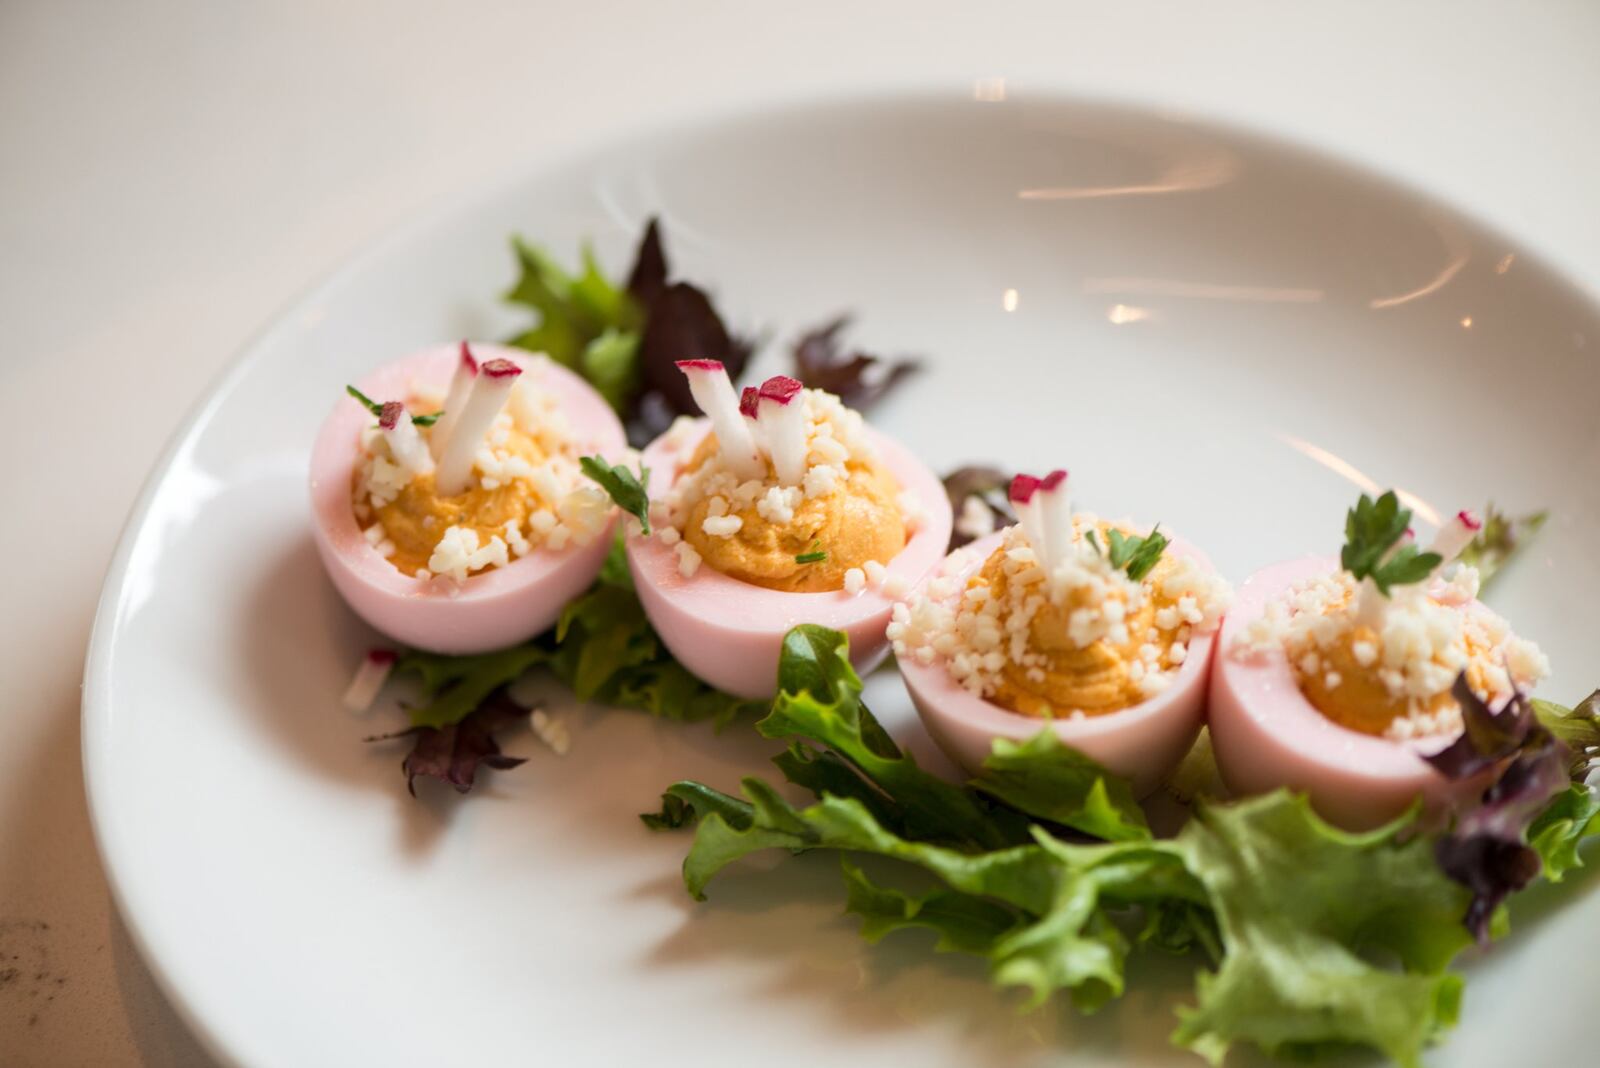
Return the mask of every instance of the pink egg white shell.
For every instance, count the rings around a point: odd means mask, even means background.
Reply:
[[[360,433],[373,417],[353,400],[342,397],[314,443],[309,471],[315,538],[323,564],[339,593],[354,611],[378,631],[406,646],[447,654],[476,654],[520,643],[552,626],[564,605],[592,584],[611,546],[615,521],[589,545],[552,552],[537,548],[506,566],[473,575],[458,586],[447,578],[419,579],[402,574],[365,541],[352,509],[352,475],[360,454]],[[480,362],[501,358],[514,361],[556,397],[584,453],[617,456],[626,445],[622,427],[607,403],[578,376],[553,362],[532,360],[528,353],[489,344],[474,344],[471,349]],[[380,401],[405,397],[416,382],[444,390],[459,358],[459,346],[452,344],[432,348],[388,364],[356,384],[364,393]]]
[[[652,625],[673,655],[698,677],[720,690],[747,699],[773,697],[783,636],[795,625],[809,622],[847,633],[852,663],[863,675],[881,662],[889,649],[885,634],[894,599],[873,586],[853,595],[843,592],[795,593],[772,590],[730,578],[703,563],[691,578],[681,576],[675,550],[653,536],[628,538],[627,554],[638,595]],[[916,495],[924,517],[903,548],[886,566],[888,575],[901,577],[912,587],[943,557],[951,533],[952,512],[940,481],[903,446],[869,427],[867,431],[879,457],[903,488]],[[653,498],[664,494],[709,428],[677,438],[660,437],[643,452]]]
[[[1431,809],[1470,801],[1484,790],[1491,775],[1453,782],[1434,770],[1422,757],[1444,748],[1452,739],[1440,737],[1395,741],[1351,730],[1326,718],[1305,698],[1285,653],[1280,649],[1243,658],[1230,654],[1230,646],[1265,610],[1266,604],[1302,581],[1338,570],[1339,562],[1332,557],[1305,557],[1259,570],[1242,585],[1221,630],[1209,701],[1209,724],[1219,772],[1232,794],[1249,796],[1284,787],[1306,793],[1320,816],[1351,831],[1374,828],[1402,814],[1420,795]]]
[[[977,774],[997,737],[1022,742],[1048,727],[1064,742],[1130,782],[1136,796],[1143,797],[1155,791],[1191,748],[1200,730],[1215,635],[1194,638],[1177,676],[1165,691],[1136,705],[1116,712],[1076,719],[1043,720],[1015,713],[968,691],[951,677],[942,657],[927,665],[906,657],[898,666],[924,725],[943,751],[969,774]],[[961,590],[1005,537],[1002,530],[964,547],[970,561],[952,576]],[[1168,552],[1193,558],[1210,570],[1210,560],[1192,545],[1173,537]]]

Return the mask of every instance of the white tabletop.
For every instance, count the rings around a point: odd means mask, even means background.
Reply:
[[[0,558],[8,568],[0,662],[6,744],[0,746],[0,1058],[8,1064],[210,1064],[155,988],[113,911],[87,822],[79,760],[78,681],[97,590],[124,516],[167,435],[236,350],[278,307],[369,239],[428,204],[582,144],[685,115],[862,90],[917,87],[969,97],[978,79],[1004,79],[1009,93],[1058,89],[1239,122],[1349,156],[1473,211],[1544,254],[1592,293],[1600,292],[1600,217],[1592,192],[1600,164],[1599,8],[1582,0],[1533,8],[1454,3],[1278,5],[879,3],[865,20],[859,3],[454,3],[286,2],[273,5],[22,3],[0,5],[0,395],[13,515],[0,526]]]

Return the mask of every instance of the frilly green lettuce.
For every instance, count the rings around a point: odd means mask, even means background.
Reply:
[[[830,850],[841,853],[848,911],[860,917],[863,935],[873,941],[905,928],[929,928],[941,949],[983,956],[997,985],[1022,988],[1031,1006],[1062,990],[1087,1010],[1123,993],[1125,960],[1144,946],[1197,954],[1195,1002],[1181,1010],[1174,1041],[1217,1063],[1238,1042],[1296,1055],[1327,1046],[1367,1045],[1408,1066],[1458,1018],[1462,985],[1448,965],[1473,940],[1462,921],[1472,894],[1443,871],[1414,813],[1376,831],[1352,835],[1320,820],[1303,797],[1281,791],[1241,802],[1197,801],[1193,819],[1171,840],[1154,839],[1125,785],[1048,733],[1021,744],[1002,743],[974,781],[957,786],[922,769],[892,741],[864,705],[842,634],[803,625],[785,640],[778,698],[758,729],[789,744],[775,761],[785,778],[815,795],[813,804],[794,806],[764,779],[745,778],[736,797],[700,783],[678,782],[666,791],[661,812],[644,817],[654,827],[698,825],[683,870],[687,888],[700,899],[717,873],[752,852]],[[1597,817],[1591,802],[1574,795],[1568,809],[1537,825],[1535,839],[1570,865],[1572,843]],[[856,858],[875,857],[871,876]]]

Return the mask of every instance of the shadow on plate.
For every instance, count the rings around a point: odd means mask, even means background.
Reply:
[[[982,960],[961,954],[935,952],[929,931],[895,932],[873,946],[860,939],[855,918],[842,914],[844,891],[836,857],[815,852],[794,858],[757,857],[729,868],[708,889],[707,902],[689,900],[677,875],[638,888],[639,896],[662,896],[682,904],[682,924],[644,958],[649,967],[692,970],[703,963],[737,958],[743,972],[761,976],[724,996],[757,1005],[774,999],[806,1002],[821,1014],[820,1025],[866,1034],[929,1028],[962,1047],[970,1063],[1010,1067],[1057,1062],[1067,1050],[1093,1064],[1195,1065],[1203,1062],[1167,1041],[1177,1022],[1176,1009],[1191,1001],[1197,959],[1152,951],[1135,953],[1128,962],[1126,994],[1090,1015],[1080,1014],[1063,995],[1033,1011],[1021,1011],[1021,993],[993,988]],[[1331,1066],[1377,1065],[1382,1059],[1354,1049],[1319,1058],[1318,1063]],[[1253,1050],[1238,1049],[1227,1059],[1231,1068],[1258,1068],[1281,1063]]]
[[[327,579],[308,531],[283,544],[278,556],[253,570],[256,578],[235,644],[240,666],[249,681],[248,720],[273,744],[322,779],[354,791],[393,797],[397,810],[401,845],[410,853],[428,852],[455,819],[455,798],[420,789],[416,800],[408,795],[400,766],[408,747],[404,739],[367,743],[368,737],[404,729],[407,723],[397,707],[354,716],[341,705],[341,695],[355,666],[367,649],[387,642],[350,613]],[[479,789],[492,795],[492,783],[484,782]]]

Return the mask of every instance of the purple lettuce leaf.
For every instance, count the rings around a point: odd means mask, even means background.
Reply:
[[[660,233],[659,220],[653,216],[648,223],[635,255],[635,261],[628,278],[626,286],[628,292],[642,308],[648,308],[666,287],[669,275],[669,268]]]
[[[1473,777],[1500,763],[1517,751],[1537,724],[1531,705],[1523,694],[1516,693],[1498,714],[1473,692],[1464,673],[1454,683],[1452,695],[1461,707],[1464,732],[1448,747],[1425,759],[1446,777],[1455,780]]]
[[[1571,751],[1540,722],[1526,696],[1518,691],[1497,713],[1472,691],[1463,673],[1452,689],[1463,715],[1463,733],[1454,743],[1425,760],[1451,780],[1470,778],[1501,766],[1501,772],[1485,790],[1477,806],[1466,812],[1435,844],[1435,857],[1446,874],[1473,892],[1464,923],[1480,944],[1488,944],[1494,913],[1511,894],[1527,886],[1543,870],[1539,853],[1527,843],[1528,828],[1552,799],[1568,788]]]
[[[806,331],[795,343],[792,352],[796,376],[808,386],[836,394],[849,406],[859,410],[869,408],[900,382],[920,369],[921,361],[915,358],[886,359],[858,350],[846,351],[839,338],[851,322],[847,313],[817,328]]]
[[[640,387],[623,413],[631,445],[642,446],[665,430],[678,415],[699,415],[684,376],[675,364],[686,358],[722,361],[731,379],[738,382],[754,349],[752,340],[731,333],[706,291],[688,282],[673,280],[657,220],[652,217],[641,240],[628,281],[628,292],[644,313],[644,325],[637,354]]]
[[[478,770],[483,767],[506,771],[523,763],[527,759],[503,754],[495,737],[497,733],[527,718],[532,710],[515,703],[502,687],[459,721],[440,728],[421,726],[369,738],[369,742],[408,738],[414,739],[413,747],[401,763],[410,793],[415,796],[415,781],[419,776],[432,777],[448,783],[460,793],[468,793],[475,783]]]

